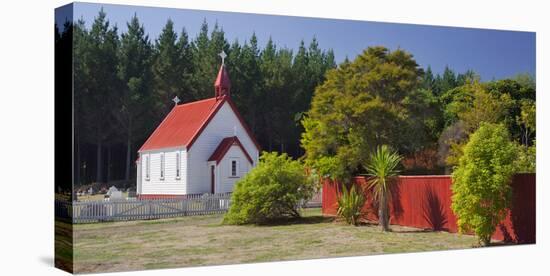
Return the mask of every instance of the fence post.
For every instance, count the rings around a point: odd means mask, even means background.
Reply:
[[[148,210],[148,214],[147,219],[150,219],[152,215],[152,205],[150,200],[147,200]]]
[[[113,212],[112,216],[113,220],[115,220],[117,216],[118,212],[118,202],[113,202]]]

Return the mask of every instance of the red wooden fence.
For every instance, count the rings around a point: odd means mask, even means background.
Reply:
[[[390,208],[390,224],[415,227],[424,229],[441,230],[452,232],[457,232],[456,217],[451,209],[451,190],[452,180],[450,176],[400,176],[393,192],[393,196]],[[535,174],[518,174],[513,177],[512,183],[513,195],[512,205],[505,220],[501,222],[493,236],[494,239],[518,243],[536,243],[536,229]],[[324,215],[335,215],[337,207],[337,198],[340,190],[339,185],[326,180],[323,187],[323,198],[322,207]],[[372,201],[368,200],[363,209],[368,212],[367,219],[372,220],[377,220],[376,212],[373,208]],[[354,182],[362,186],[366,184],[366,177],[355,177]]]

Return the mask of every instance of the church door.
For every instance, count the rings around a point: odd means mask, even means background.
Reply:
[[[214,194],[215,192],[215,167],[213,164],[211,167],[211,193]]]

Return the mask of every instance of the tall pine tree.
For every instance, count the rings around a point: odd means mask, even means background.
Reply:
[[[152,100],[152,85],[153,76],[151,72],[152,52],[152,48],[148,37],[145,33],[144,27],[140,24],[136,14],[134,15],[129,23],[127,23],[128,31],[121,36],[121,40],[119,53],[118,74],[122,85],[118,99],[119,103],[116,112],[116,117],[124,133],[126,148],[125,180],[129,180],[133,149],[133,143],[137,138],[141,138],[143,131],[136,131],[139,130],[149,129],[147,120],[144,115],[151,110]]]
[[[86,66],[85,70],[90,74],[86,75],[88,79],[87,84],[88,93],[82,97],[87,103],[81,107],[86,115],[85,118],[90,127],[90,131],[87,135],[89,139],[93,141],[96,147],[96,173],[95,182],[101,182],[105,181],[103,172],[104,168],[104,157],[103,153],[106,140],[116,129],[113,124],[105,123],[113,121],[113,112],[119,86],[119,82],[116,75],[118,59],[117,54],[119,41],[116,26],[111,26],[109,21],[106,18],[106,14],[102,8],[94,21],[89,32],[89,37],[88,54],[85,62]]]

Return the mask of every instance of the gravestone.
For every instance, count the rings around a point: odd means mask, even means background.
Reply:
[[[118,191],[111,191],[109,197],[110,200],[115,200],[122,199],[122,192],[117,190]]]
[[[111,196],[113,192],[118,192],[118,189],[114,186],[112,186],[108,189],[107,194],[107,195]]]

